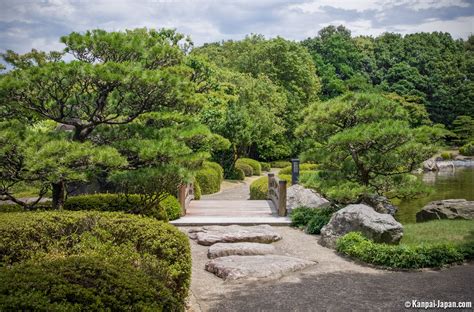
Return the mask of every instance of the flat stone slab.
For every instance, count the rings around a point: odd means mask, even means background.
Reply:
[[[206,270],[225,280],[252,279],[258,279],[262,278],[267,279],[279,278],[288,273],[301,270],[316,263],[314,262],[292,257],[276,255],[257,255],[253,256],[230,256],[217,258],[209,261],[205,267]]]
[[[206,226],[199,228],[189,230],[189,237],[197,241],[198,244],[208,246],[221,242],[231,243],[242,242],[271,243],[279,240],[283,238],[268,225],[245,226],[233,225],[227,226]]]
[[[230,256],[235,255],[243,256],[256,255],[263,255],[275,253],[275,247],[269,244],[253,243],[244,242],[242,243],[217,243],[209,247],[208,252],[208,258],[212,259],[220,257]]]

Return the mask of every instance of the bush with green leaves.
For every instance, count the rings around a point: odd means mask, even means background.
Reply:
[[[286,167],[291,166],[291,162],[283,160],[278,160],[280,161],[273,161],[271,162],[271,166],[274,168],[282,168]]]
[[[299,167],[300,171],[300,175],[301,174],[308,171],[313,171],[317,170],[318,166],[319,165],[314,164],[310,164],[306,163],[307,164],[301,164]],[[292,169],[291,165],[281,169],[279,172],[279,174],[290,174],[292,173]]]
[[[474,156],[474,141],[472,141],[462,146],[459,150],[460,154],[466,156]]]
[[[304,229],[306,233],[311,234],[320,234],[322,227],[326,225],[329,221],[332,215],[336,211],[333,207],[323,208],[314,208],[300,207],[292,210],[290,217],[292,222],[292,226],[298,227]]]
[[[209,194],[219,192],[221,184],[223,180],[223,169],[219,164],[211,162],[204,162],[203,168],[197,171],[195,177],[196,181],[199,185],[202,195]]]
[[[264,171],[269,172],[271,169],[271,164],[267,162],[260,162],[260,164],[263,172]]]
[[[452,160],[454,157],[453,153],[449,152],[442,152],[441,154],[441,158],[444,160]]]
[[[103,310],[126,311],[134,309],[160,311],[183,311],[190,283],[191,265],[190,247],[187,236],[171,225],[149,218],[120,213],[64,211],[60,212],[41,212],[7,213],[0,220],[0,310],[43,310],[54,311],[77,310]]]
[[[472,242],[463,245],[443,244],[422,244],[414,246],[404,245],[393,245],[376,243],[366,238],[359,232],[351,232],[338,239],[337,244],[337,251],[367,263],[394,269],[413,269],[433,267],[441,267],[448,264],[461,262],[466,259],[472,259],[474,256],[474,243]]]
[[[143,205],[143,200],[141,196],[136,194],[129,195],[108,193],[101,194],[87,194],[68,197],[64,205],[64,210],[79,211],[83,210],[86,211],[121,212],[133,214],[137,214],[155,218],[164,221],[178,219],[181,215],[181,207],[179,202],[176,197],[169,195],[159,202],[159,206],[154,207],[152,206]],[[0,205],[0,212],[15,212],[26,211],[20,205]],[[52,210],[51,202],[44,202],[36,205],[32,210]]]
[[[268,196],[268,178],[269,177],[265,176],[261,177],[254,181],[250,184],[250,199],[253,200],[266,200]]]
[[[253,176],[253,169],[250,165],[242,163],[238,163],[240,164],[236,164],[235,167],[237,169],[239,169],[243,171],[246,177],[250,177]]]
[[[262,168],[260,162],[259,162],[256,160],[248,158],[239,158],[236,163],[236,165],[244,164],[248,165],[252,168],[253,172],[253,175],[257,175],[257,176],[261,175]]]

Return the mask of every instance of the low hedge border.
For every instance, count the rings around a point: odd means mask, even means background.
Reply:
[[[337,244],[337,251],[341,253],[357,259],[363,262],[392,269],[409,269],[432,268],[438,268],[449,264],[461,262],[465,260],[474,258],[474,242],[463,245],[441,244],[424,244],[415,246],[382,244],[376,243],[366,238],[359,232],[351,232],[338,239]]]
[[[304,229],[306,233],[311,234],[320,234],[321,229],[329,222],[332,215],[337,209],[332,207],[322,208],[316,208],[298,207],[300,208],[293,209],[290,216],[292,222],[292,226]]]
[[[190,283],[191,267],[191,256],[189,243],[186,235],[173,226],[157,220],[123,213],[80,211],[69,211],[53,212],[44,212],[6,213],[0,220],[0,302],[0,310],[83,311],[96,310],[127,311],[131,310],[166,311],[184,311],[186,299]]]
[[[262,171],[266,171],[267,172],[271,171],[271,164],[266,162],[260,162],[260,163],[262,170]]]
[[[318,166],[319,165],[313,164],[302,164],[299,166],[300,172],[301,175],[304,172],[317,170]],[[291,175],[292,171],[292,169],[291,165],[281,169],[279,172],[279,174],[287,174]]]
[[[253,200],[263,200],[267,199],[268,187],[268,176],[263,176],[265,177],[261,177],[254,181],[250,184],[250,199]]]
[[[289,161],[282,160],[278,161],[275,161],[271,162],[271,166],[274,168],[282,168],[286,167],[291,166],[291,162]]]
[[[174,196],[170,195],[160,202],[161,207],[151,208],[144,207],[141,201],[140,196],[135,194],[126,196],[119,194],[86,194],[76,196],[68,197],[64,205],[64,209],[74,211],[84,210],[88,211],[92,210],[97,211],[124,212],[134,214],[140,214],[146,216],[153,217],[159,220],[173,220],[178,219],[181,215],[181,207],[178,200]],[[0,212],[19,212],[25,210],[18,205],[0,205]],[[39,203],[33,208],[36,210],[51,210],[51,202]]]

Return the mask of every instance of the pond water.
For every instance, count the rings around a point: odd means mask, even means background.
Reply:
[[[431,201],[447,199],[458,199],[463,198],[467,200],[474,200],[474,168],[470,167],[471,168],[457,168],[454,170],[445,170],[437,172],[429,172],[418,175],[424,182],[433,188],[433,192],[429,196],[421,198],[401,201],[396,203],[399,208],[396,215],[396,219],[402,223],[412,223],[416,222],[415,214]]]

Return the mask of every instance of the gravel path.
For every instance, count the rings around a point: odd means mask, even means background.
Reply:
[[[190,303],[189,311],[197,312],[202,311],[331,311],[403,311],[405,301],[411,300],[474,301],[474,292],[472,285],[474,278],[474,262],[437,271],[431,270],[412,272],[392,272],[361,265],[339,256],[332,250],[318,245],[318,236],[308,235],[291,227],[273,227],[282,236],[283,240],[273,243],[279,254],[286,255],[319,262],[303,271],[290,274],[277,280],[261,280],[257,282],[231,281],[226,282],[203,269],[207,261],[207,247],[198,245],[191,240],[192,258],[193,262]],[[186,232],[190,228],[180,228]]]
[[[252,182],[261,177],[262,176],[254,176],[250,177],[246,177],[244,181],[237,181],[225,180],[221,185],[221,191],[217,193],[206,195],[202,195],[201,200],[248,200],[250,197],[250,189],[249,187]]]

